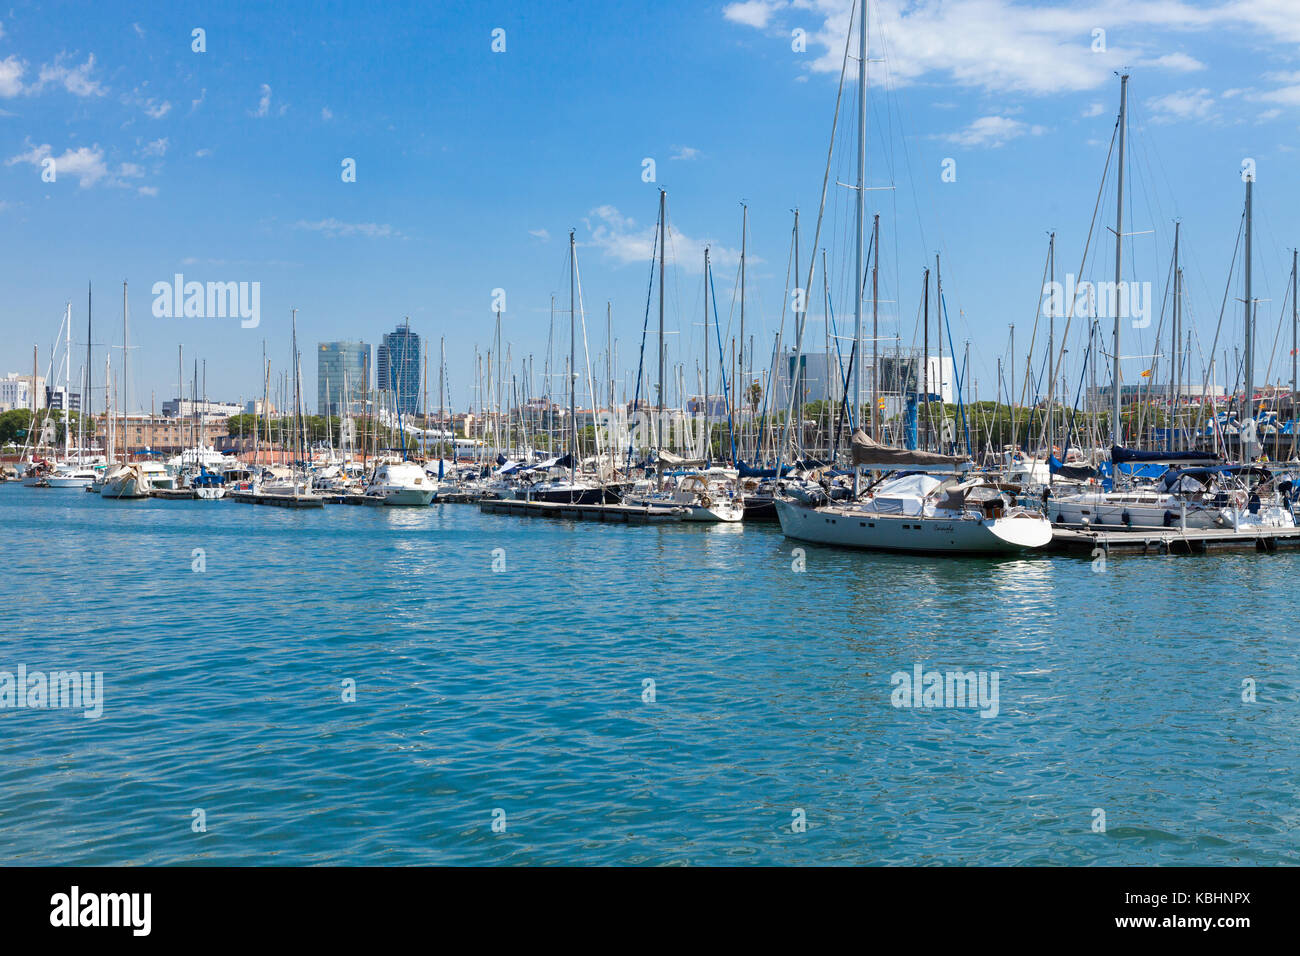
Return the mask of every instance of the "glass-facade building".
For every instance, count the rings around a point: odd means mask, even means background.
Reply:
[[[420,337],[407,326],[400,326],[392,332],[384,334],[377,356],[377,381],[381,390],[387,392],[387,403],[390,408],[395,408],[405,415],[414,415],[420,412],[421,350]]]
[[[362,342],[340,341],[320,343],[318,349],[318,415],[343,415],[349,408],[354,414],[365,408],[366,399],[372,387],[371,376],[371,345]]]

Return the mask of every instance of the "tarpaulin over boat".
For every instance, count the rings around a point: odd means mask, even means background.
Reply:
[[[738,461],[736,467],[740,477],[767,478],[771,478],[776,476],[776,468],[761,468],[749,465],[742,461]],[[782,476],[787,476],[795,469],[795,465],[791,464],[782,466]]]
[[[702,459],[687,459],[664,450],[659,450],[657,454],[658,461],[661,466],[676,467],[702,467],[706,462]]]
[[[1052,474],[1057,474],[1066,479],[1081,480],[1098,477],[1098,470],[1088,465],[1066,464],[1058,460],[1055,455],[1051,455],[1048,460],[1049,468]]]
[[[1115,464],[1134,463],[1163,462],[1217,462],[1222,460],[1217,455],[1205,452],[1170,452],[1137,450],[1116,445],[1111,448],[1111,459]]]
[[[855,465],[866,465],[882,469],[917,468],[965,468],[971,465],[970,459],[963,456],[952,456],[918,450],[909,450],[884,446],[871,439],[864,430],[858,429],[851,438],[852,460]]]

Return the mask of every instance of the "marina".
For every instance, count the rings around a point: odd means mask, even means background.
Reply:
[[[0,164],[0,556],[0,871],[16,928],[101,930],[183,946],[204,937],[203,899],[229,933],[337,946],[355,931],[422,929],[420,901],[472,913],[502,897],[466,867],[550,868],[514,922],[580,897],[628,926],[673,910],[667,895],[624,906],[622,867],[828,868],[912,945],[940,902],[945,926],[1008,922],[1013,945],[1146,928],[1240,930],[1265,913],[1252,877],[1300,868],[1300,644],[1291,597],[1300,574],[1300,22],[1276,0],[735,0],[606,5],[281,3],[126,11],[114,0],[62,16],[24,0],[0,14],[0,122],[14,134]],[[779,873],[775,907],[790,911],[802,873]]]

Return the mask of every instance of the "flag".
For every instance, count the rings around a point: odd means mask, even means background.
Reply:
[[[1152,376],[1153,369],[1148,369],[1141,372],[1141,377],[1146,378]]]

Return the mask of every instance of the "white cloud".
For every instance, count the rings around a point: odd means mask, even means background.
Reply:
[[[263,83],[260,87],[261,94],[257,109],[249,114],[258,117],[266,117],[269,113],[272,96],[272,92],[271,87],[267,84]]]
[[[321,116],[322,120],[327,121],[332,120],[334,115],[330,109],[324,106],[321,111]]]
[[[53,158],[56,177],[71,176],[77,178],[80,188],[87,188],[103,180],[111,182],[102,149],[97,145],[66,150],[62,155],[55,157],[51,146],[47,144],[36,146],[30,145],[28,151],[5,160],[5,166],[26,163],[39,168],[46,159]]]
[[[80,97],[103,96],[106,91],[98,81],[91,79],[90,74],[94,67],[95,59],[93,54],[89,54],[86,62],[80,66],[68,67],[65,63],[68,54],[60,53],[54,63],[42,66],[39,73],[38,82],[30,92],[39,92],[49,85],[61,86],[68,92]]]
[[[203,158],[208,156],[212,154],[212,150],[208,148],[204,148],[197,150],[194,154],[196,158]]]
[[[153,186],[142,186],[137,188],[137,193],[145,196],[156,197],[158,194],[158,188]]]
[[[739,2],[733,2],[723,8],[723,14],[726,19],[744,25],[761,29],[767,26],[773,14],[784,5],[777,0],[742,0]]]
[[[1082,114],[1084,118],[1090,118],[1100,116],[1106,112],[1106,108],[1104,104],[1099,102],[1094,102],[1088,106]]]
[[[367,223],[347,223],[334,218],[328,218],[316,222],[302,221],[295,223],[295,228],[310,231],[318,232],[328,237],[334,237],[360,235],[369,238],[379,238],[400,237],[400,233],[387,224]]]
[[[675,153],[670,156],[670,160],[693,160],[699,158],[701,154],[700,150],[694,147],[688,146],[674,146]]]
[[[583,244],[598,249],[607,257],[619,264],[648,263],[654,251],[654,224],[642,227],[630,218],[623,216],[616,207],[606,204],[593,209],[583,221],[589,233],[589,239]],[[705,246],[710,247],[713,264],[719,266],[733,266],[739,263],[739,251],[708,240],[693,239],[674,229],[670,229],[669,241],[666,248],[668,260],[686,272],[696,274],[703,272],[703,257]],[[759,260],[752,254],[747,257],[751,265]]]
[[[149,156],[156,156],[161,157],[165,155],[169,146],[169,139],[165,137],[151,141],[142,148],[142,155]]]
[[[1176,52],[1144,61],[1140,65],[1186,72],[1190,72],[1205,69],[1205,64],[1184,53]]]
[[[943,136],[946,141],[968,148],[986,147],[995,148],[1000,147],[1010,140],[1026,135],[1040,135],[1045,131],[1043,127],[1029,124],[1004,116],[990,115],[976,119],[963,129]]]
[[[198,107],[202,105],[206,97],[206,88],[202,88],[199,98],[191,100],[191,108],[190,113],[192,113],[198,109]]]
[[[886,64],[872,68],[873,74],[899,87],[934,80],[990,92],[1041,95],[1098,89],[1112,82],[1114,70],[1129,64],[1184,71],[1199,69],[1202,64],[1185,54],[1158,50],[1167,35],[1229,30],[1247,31],[1271,44],[1300,43],[1300,17],[1295,16],[1295,0],[1220,0],[1203,4],[1182,0],[1136,3],[1129,0],[1087,0],[1036,6],[1024,0],[878,0],[870,5],[872,58],[885,57]],[[806,69],[838,76],[849,23],[850,4],[842,0],[798,0],[794,3],[733,4],[723,9],[725,18],[763,30],[770,26],[803,25],[808,28],[809,60]],[[1108,42],[1105,52],[1092,51],[1092,30],[1104,27]],[[801,19],[821,20],[820,27],[796,22],[791,10]]]
[[[164,101],[159,105],[155,100],[151,99],[144,104],[144,110],[147,115],[154,119],[160,119],[166,115],[171,109],[171,105],[169,101]]]
[[[1172,122],[1178,120],[1210,119],[1214,114],[1215,100],[1208,89],[1188,89],[1159,96],[1147,100],[1147,106],[1155,120],[1161,122]]]
[[[13,98],[22,94],[24,90],[22,79],[26,66],[16,55],[12,55],[0,61],[0,97],[7,98]]]
[[[548,230],[544,228],[539,228],[541,229],[529,230],[529,235],[533,236],[545,242],[549,241],[550,237]]]

